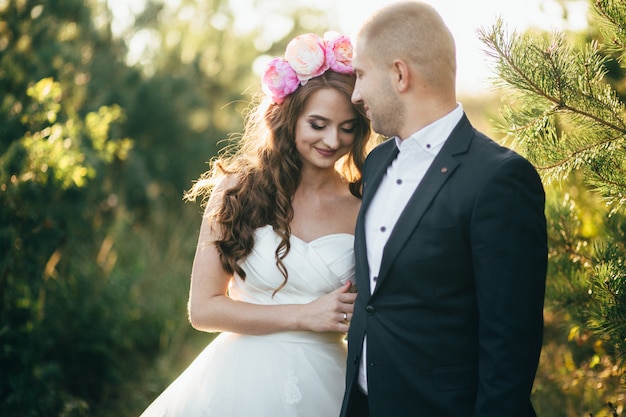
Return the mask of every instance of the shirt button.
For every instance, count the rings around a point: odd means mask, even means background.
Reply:
[[[381,226],[380,229],[381,232],[384,232],[388,229],[384,226]]]
[[[397,179],[396,182],[396,184],[401,185],[403,182],[403,180],[401,179]]]
[[[377,280],[377,276],[373,276],[375,277],[372,277],[372,279],[375,283]]]

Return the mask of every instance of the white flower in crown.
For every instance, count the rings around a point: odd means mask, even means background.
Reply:
[[[315,34],[310,33],[297,36],[291,40],[287,46],[285,54],[285,59],[294,70],[303,86],[308,80],[324,73],[330,66],[326,59],[326,47],[324,39]]]

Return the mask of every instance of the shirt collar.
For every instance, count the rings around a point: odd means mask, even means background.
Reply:
[[[411,152],[420,148],[429,153],[437,153],[449,136],[462,117],[464,112],[461,103],[457,103],[457,106],[451,112],[439,119],[416,132],[403,141],[397,136],[394,137],[396,145],[401,152]]]

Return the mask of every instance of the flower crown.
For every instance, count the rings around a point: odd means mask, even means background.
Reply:
[[[262,90],[271,97],[274,102],[279,104],[283,102],[285,97],[293,93],[301,85],[305,85],[309,79],[319,76],[329,69],[336,72],[349,74],[353,72],[352,62],[353,48],[350,38],[335,32],[326,32],[324,38],[312,33],[300,35],[291,40],[287,46],[284,58],[274,58],[268,64],[262,77]]]

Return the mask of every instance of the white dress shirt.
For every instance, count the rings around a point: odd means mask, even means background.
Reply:
[[[463,108],[459,102],[457,107],[451,112],[442,118],[423,128],[405,140],[395,137],[396,144],[399,149],[399,153],[397,157],[388,168],[365,214],[365,234],[371,293],[375,289],[382,260],[383,249],[402,212],[446,140],[463,116]],[[367,394],[366,339],[364,339],[363,348],[358,378],[358,383],[363,392]]]

